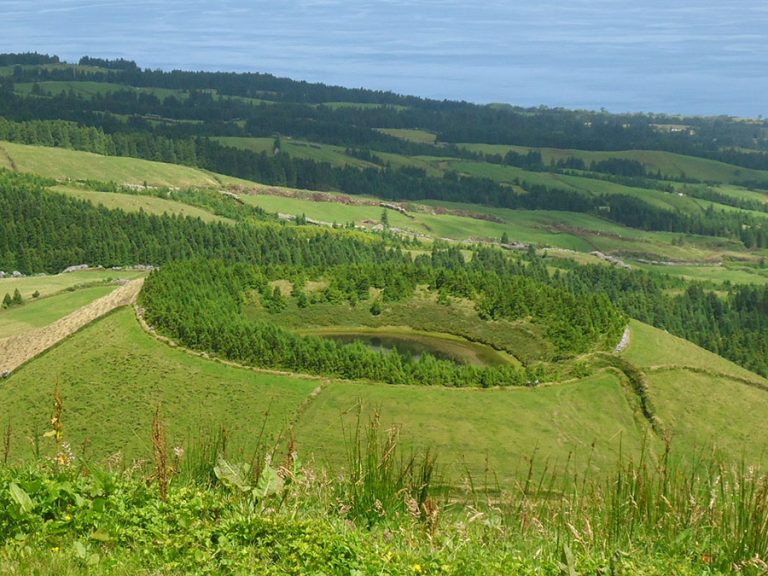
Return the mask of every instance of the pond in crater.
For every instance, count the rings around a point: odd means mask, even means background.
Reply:
[[[515,358],[497,351],[489,346],[454,337],[444,337],[427,334],[375,331],[322,331],[313,334],[345,344],[359,342],[376,351],[389,352],[396,349],[401,354],[417,361],[423,354],[429,354],[439,359],[451,361],[458,364],[467,364],[480,366],[497,365],[516,363]]]

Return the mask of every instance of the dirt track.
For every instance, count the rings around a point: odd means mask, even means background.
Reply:
[[[144,282],[143,278],[132,281],[109,294],[83,307],[53,323],[43,328],[17,336],[0,339],[0,373],[14,370],[24,363],[38,355],[96,319],[106,314],[117,307],[130,304],[134,302]]]

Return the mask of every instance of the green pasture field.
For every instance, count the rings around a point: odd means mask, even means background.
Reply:
[[[58,185],[50,189],[54,191],[112,209],[119,209],[129,212],[143,211],[149,214],[176,214],[182,216],[187,216],[200,219],[207,222],[227,222],[231,220],[218,216],[200,208],[168,199],[144,195],[95,191],[71,186]]]
[[[59,180],[72,180],[89,179],[115,182],[119,184],[147,184],[152,186],[187,187],[217,187],[222,184],[215,175],[195,168],[125,157],[103,156],[91,153],[55,148],[24,145],[0,141],[0,166]]]
[[[738,200],[756,201],[764,204],[768,204],[768,191],[764,191],[746,188],[740,186],[724,185],[713,186],[714,191]]]
[[[102,95],[113,92],[124,91],[135,92],[141,94],[151,94],[162,100],[170,95],[182,100],[188,98],[188,93],[182,90],[148,87],[136,87],[105,82],[81,81],[43,81],[37,83],[44,93],[49,93],[54,96],[71,91],[84,97],[91,97],[97,95]],[[34,83],[14,83],[15,92],[26,95],[32,92]]]
[[[413,129],[399,129],[379,128],[378,131],[388,135],[412,142],[430,144],[435,144],[437,140],[437,134],[423,130]]]
[[[376,151],[376,155],[396,169],[404,167],[413,167],[423,169],[428,176],[437,177],[442,177],[447,169],[449,159],[430,156],[408,156],[394,153],[380,152]]]
[[[113,279],[133,279],[145,276],[147,272],[141,271],[98,269],[83,271],[79,271],[54,275],[43,275],[27,276],[19,278],[0,278],[0,294],[9,293],[13,294],[14,290],[18,289],[24,300],[30,300],[34,292],[39,292],[41,298],[56,294],[62,291],[109,281]]]
[[[726,239],[662,232],[648,232],[622,226],[592,215],[566,212],[513,210],[468,204],[425,200],[409,204],[411,219],[393,210],[387,210],[390,226],[412,233],[461,241],[484,241],[497,242],[506,231],[511,241],[587,252],[598,250],[604,253],[633,256],[666,261],[713,261],[731,257],[757,259],[757,255],[748,255],[741,244]],[[335,202],[317,202],[310,199],[265,195],[242,195],[243,201],[263,208],[267,211],[306,216],[323,222],[343,224],[352,221],[358,224],[380,221],[382,208],[378,206],[345,205]],[[501,222],[450,214],[433,214],[421,209],[420,205],[474,214],[490,214]],[[320,198],[329,193],[316,193]],[[669,273],[665,266],[661,270]]]
[[[686,453],[708,456],[715,450],[721,457],[755,466],[768,462],[768,428],[765,424],[768,413],[768,388],[762,389],[747,385],[740,381],[688,370],[666,370],[648,373],[649,395],[663,428],[670,431],[671,439],[676,448]]]
[[[730,183],[749,180],[768,182],[768,172],[749,169],[718,161],[661,151],[645,150],[605,151],[590,151],[566,149],[538,148],[504,145],[482,144],[460,144],[459,146],[469,150],[485,154],[505,154],[509,151],[525,154],[532,150],[540,151],[545,165],[572,157],[581,158],[588,166],[590,162],[614,158],[621,158],[638,161],[644,164],[648,172],[661,171],[662,175],[675,178],[686,177],[708,182]]]
[[[351,108],[368,109],[389,108],[400,111],[409,109],[408,107],[401,105],[397,105],[361,102],[341,101],[330,101],[328,102],[324,102],[319,106],[324,106],[332,109]]]
[[[588,196],[619,194],[639,198],[654,206],[669,210],[679,210],[692,214],[702,213],[710,206],[718,210],[734,211],[739,209],[730,206],[690,197],[682,193],[670,192],[629,186],[586,176],[529,171],[518,167],[471,161],[460,160],[451,162],[450,166],[458,172],[478,177],[486,177],[501,183],[512,184],[517,180],[539,185],[578,192]]]
[[[346,155],[344,147],[299,141],[287,138],[281,138],[281,150],[293,157],[309,159],[318,162],[326,162],[332,165],[337,166],[372,167],[374,164]],[[248,150],[259,153],[264,152],[273,153],[274,138],[223,137],[218,137],[214,139],[223,145]]]
[[[54,63],[38,65],[31,65],[25,64],[20,66],[22,69],[27,70],[35,69],[36,70],[74,70],[86,72],[105,72],[106,69],[94,66],[81,66],[76,64],[62,63]],[[0,69],[0,76],[12,75],[16,66],[17,65],[1,66]]]
[[[768,385],[768,380],[688,341],[646,324],[634,320],[630,322],[631,337],[630,344],[622,354],[625,358],[640,368],[645,370],[656,367],[673,368],[691,368],[705,370],[711,374],[722,374],[730,377],[746,379],[756,383]]]
[[[366,221],[379,223],[383,211],[386,210],[390,226],[417,232],[419,228],[415,221],[397,211],[383,208],[377,205],[348,205],[334,201],[315,201],[301,198],[293,198],[271,195],[241,195],[242,200],[249,204],[261,207],[269,212],[297,215],[304,214],[308,217],[323,222],[343,224],[351,221],[360,224]],[[331,200],[338,197],[327,193],[317,192],[317,197],[321,198],[326,197]],[[361,199],[355,196],[355,200]]]
[[[768,283],[768,269],[736,263],[727,263],[708,265],[657,265],[634,262],[631,264],[637,268],[680,277],[684,279],[705,282],[717,285],[727,282],[738,284],[747,284],[751,283],[760,284]]]
[[[169,440],[173,446],[184,446],[191,437],[198,438],[221,427],[226,428],[231,447],[255,447],[262,431],[273,440],[285,430],[301,404],[320,383],[316,380],[255,372],[196,357],[162,343],[143,331],[130,308],[122,308],[82,330],[18,370],[0,386],[0,422],[12,429],[11,456],[18,460],[31,457],[35,448],[28,438],[48,430],[54,388],[59,385],[64,404],[63,421],[67,441],[81,453],[81,447],[87,444],[86,454],[101,464],[107,456],[120,452],[128,465],[136,458],[152,458],[151,421],[158,407],[168,428]]]
[[[453,234],[460,235],[473,227],[477,235],[497,240],[503,232],[507,232],[510,240],[585,252],[597,250],[609,254],[649,257],[666,261],[712,261],[730,257],[739,258],[747,257],[747,253],[740,243],[726,239],[664,232],[651,232],[625,227],[589,214],[554,211],[540,211],[514,210],[474,205],[425,200],[424,205],[481,214],[488,214],[503,220],[503,224],[477,220],[465,227],[459,225],[453,230],[444,225],[459,217],[447,215],[432,216],[433,220],[424,215],[416,214],[419,219],[427,222],[435,235],[449,237]],[[465,234],[462,239],[472,237]]]
[[[118,286],[112,285],[99,285],[82,288],[74,291],[63,291],[58,294],[40,298],[27,300],[20,306],[16,306],[0,311],[0,338],[20,335],[29,331],[46,326],[103,296],[115,290]],[[4,296],[2,291],[3,286],[0,279],[0,297]]]

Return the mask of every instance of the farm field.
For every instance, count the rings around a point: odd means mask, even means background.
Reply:
[[[0,311],[0,339],[12,336],[18,336],[35,329],[43,327],[57,320],[95,300],[112,292],[117,287],[113,285],[101,285],[77,289],[71,292],[65,291],[58,294],[36,299],[27,300],[24,304]],[[3,286],[0,282],[0,291]]]
[[[130,280],[145,276],[147,272],[134,270],[93,269],[84,271],[77,271],[52,275],[45,274],[15,278],[8,277],[0,279],[0,293],[12,293],[18,288],[24,300],[31,300],[33,292],[39,292],[41,298],[69,289],[73,289],[87,285],[109,282],[114,279],[125,279]]]
[[[126,184],[176,187],[217,187],[222,184],[215,176],[199,169],[132,158],[104,156],[90,153],[57,148],[30,146],[7,142],[0,142],[0,166],[21,172],[25,172],[59,180],[84,180],[88,179],[114,182],[118,184]]]
[[[320,162],[327,162],[336,166],[372,167],[376,165],[345,154],[344,147],[334,146],[326,144],[319,144],[289,139],[281,139],[281,151],[297,158],[304,158]],[[219,137],[217,141],[227,146],[253,151],[259,153],[263,152],[272,153],[274,145],[274,138]]]
[[[418,143],[435,144],[438,136],[434,133],[422,130],[414,129],[383,128],[379,128],[378,131],[399,138],[409,141]]]
[[[42,92],[49,93],[54,96],[71,91],[84,97],[91,97],[95,95],[102,95],[112,92],[127,91],[142,94],[150,94],[161,100],[170,96],[183,100],[189,95],[182,90],[178,90],[149,87],[134,87],[121,84],[116,84],[105,82],[77,81],[44,81],[35,83],[15,83],[14,88],[18,93],[27,95],[31,93],[36,84]]]
[[[716,263],[731,259],[746,260],[754,264],[760,260],[760,252],[749,253],[735,240],[666,232],[650,232],[621,226],[593,215],[566,212],[513,210],[468,204],[424,200],[417,203],[406,204],[413,219],[388,209],[390,225],[407,233],[459,241],[497,242],[505,232],[512,241],[586,252],[596,250],[625,258],[684,263]],[[110,180],[123,184],[221,189],[228,188],[238,193],[243,201],[271,212],[305,216],[322,222],[344,224],[352,221],[369,227],[380,221],[382,210],[377,199],[360,196],[351,197],[353,204],[344,205],[337,203],[342,196],[332,193],[293,190],[267,186],[186,167],[121,157],[107,157],[69,150],[0,143],[0,164],[61,180],[76,179]],[[154,197],[99,193],[63,184],[59,191],[108,206],[157,214],[165,212],[198,216],[208,221],[220,219],[202,209]],[[666,202],[683,203],[698,214],[710,203],[655,191]],[[763,281],[760,274],[732,272],[720,269],[715,276],[733,281]],[[661,272],[678,274],[674,267],[658,267]],[[680,270],[681,275],[700,276],[696,270]],[[411,160],[421,162],[435,170],[431,159]],[[478,164],[482,167],[521,170],[517,168]],[[542,173],[531,173],[548,179],[553,176]],[[614,186],[609,183],[594,181],[603,186]],[[315,202],[319,199],[329,199],[333,202]],[[258,194],[260,190],[271,191],[267,194]]]
[[[459,146],[475,152],[486,154],[498,154],[503,155],[510,151],[525,154],[532,150],[540,152],[545,165],[572,157],[580,158],[586,163],[614,158],[621,158],[638,161],[645,165],[648,172],[661,171],[662,175],[674,178],[689,176],[706,182],[710,181],[728,183],[750,180],[761,181],[768,181],[768,172],[739,167],[717,161],[661,151],[645,150],[599,151],[591,151],[567,149],[525,147],[521,146],[484,144],[460,144]]]
[[[51,188],[51,190],[105,207],[109,209],[119,209],[129,212],[143,211],[149,214],[175,214],[188,217],[199,218],[207,222],[225,222],[229,220],[197,207],[171,200],[152,196],[111,192],[102,192],[71,186],[60,185]]]

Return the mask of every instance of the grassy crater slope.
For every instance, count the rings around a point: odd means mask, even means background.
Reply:
[[[171,437],[180,444],[191,434],[198,436],[219,426],[227,427],[233,443],[243,445],[255,442],[266,422],[266,433],[283,431],[297,409],[318,383],[312,380],[260,374],[205,360],[174,349],[156,340],[141,329],[131,309],[123,308],[84,329],[17,371],[0,386],[0,422],[11,426],[11,459],[29,457],[35,448],[27,439],[46,430],[49,424],[54,388],[59,385],[64,401],[65,436],[75,448],[88,440],[88,453],[99,461],[119,451],[129,460],[151,457],[150,427],[154,411],[158,406],[167,419]]]
[[[741,458],[750,463],[765,462],[768,455],[768,432],[764,424],[768,415],[768,380],[687,341],[645,324],[632,321],[632,342],[622,355],[641,370],[644,376],[651,405],[664,431],[669,434],[674,445],[687,452],[704,452],[713,448],[732,458]]]
[[[274,441],[293,424],[298,449],[303,459],[336,465],[346,463],[345,441],[359,415],[380,411],[384,425],[399,427],[405,446],[429,446],[437,449],[446,482],[461,483],[469,471],[475,482],[504,486],[522,478],[533,456],[535,472],[569,464],[574,469],[612,469],[620,455],[637,455],[645,441],[657,450],[662,443],[652,435],[626,376],[615,369],[595,369],[592,375],[581,380],[530,389],[455,390],[438,387],[393,386],[299,377],[237,368],[174,349],[143,331],[130,309],[124,308],[93,324],[17,371],[0,386],[0,421],[11,428],[11,460],[29,459],[35,451],[30,439],[48,429],[54,387],[59,384],[64,400],[65,437],[76,448],[87,444],[86,452],[96,463],[119,451],[129,460],[151,457],[150,424],[155,407],[160,406],[173,443],[184,446],[189,438],[224,425],[234,446],[253,448],[262,431]],[[765,381],[716,357],[645,326],[633,323],[633,342],[624,357],[638,364],[646,377],[654,411],[682,455],[716,442],[718,446],[756,461],[767,442],[761,427],[768,414],[768,392],[757,387]],[[679,345],[692,365],[667,371],[648,368],[647,356]]]
[[[253,447],[262,427],[274,438],[294,420],[298,448],[303,458],[338,463],[345,461],[343,419],[348,427],[358,402],[363,401],[365,411],[378,409],[387,423],[400,426],[406,444],[437,447],[448,479],[459,482],[466,466],[476,478],[483,476],[487,467],[507,482],[527,468],[527,455],[564,464],[571,452],[578,466],[610,467],[618,457],[619,438],[626,453],[638,452],[645,429],[638,427],[632,405],[617,376],[604,372],[581,382],[532,390],[453,390],[437,387],[421,388],[339,382],[247,370],[204,359],[167,346],[142,330],[130,309],[122,309],[89,326],[13,374],[0,388],[0,421],[12,426],[11,455],[14,459],[30,457],[34,447],[27,439],[47,429],[54,387],[59,384],[64,401],[65,436],[76,447],[88,440],[88,451],[97,462],[120,450],[128,460],[151,456],[149,433],[153,411],[159,404],[174,442],[183,444],[190,432],[196,435],[221,425],[228,429],[233,445]]]

